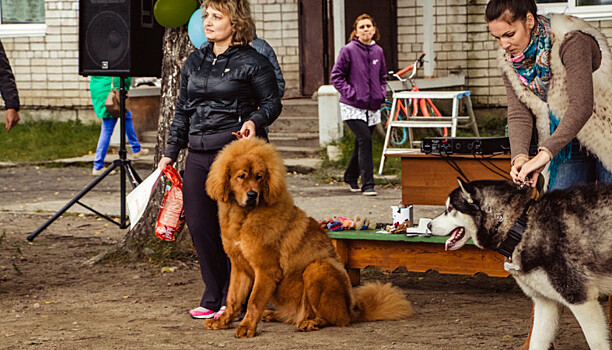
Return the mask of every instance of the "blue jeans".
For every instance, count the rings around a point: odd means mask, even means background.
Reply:
[[[98,170],[104,168],[104,160],[107,153],[113,131],[118,118],[103,118],[102,121],[101,131],[97,145],[93,169]],[[126,111],[126,123],[125,130],[128,142],[131,146],[133,153],[139,152],[141,147],[138,141],[133,125],[131,111]]]
[[[567,163],[563,163],[559,165],[558,173],[554,187],[549,187],[549,190],[565,189],[574,185],[589,184],[597,182],[600,183],[612,183],[612,173],[606,169],[596,157],[590,154],[583,149],[578,150],[580,151],[573,151],[571,158]]]

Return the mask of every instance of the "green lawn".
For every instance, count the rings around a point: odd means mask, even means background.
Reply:
[[[33,162],[81,156],[95,151],[100,131],[100,125],[92,122],[87,124],[77,121],[29,121],[20,123],[7,133],[4,122],[0,124],[0,161],[21,162]]]

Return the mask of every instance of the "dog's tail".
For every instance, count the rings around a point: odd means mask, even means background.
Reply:
[[[391,320],[397,320],[407,318],[413,314],[412,306],[399,288],[394,286],[389,283],[383,284],[379,282],[373,282],[354,289],[355,302],[355,306],[353,310],[352,320],[357,322],[364,321]]]

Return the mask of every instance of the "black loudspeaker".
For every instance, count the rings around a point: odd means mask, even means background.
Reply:
[[[162,48],[162,42],[164,30],[154,19],[153,11],[156,0],[79,0],[79,75],[128,76],[161,76]]]

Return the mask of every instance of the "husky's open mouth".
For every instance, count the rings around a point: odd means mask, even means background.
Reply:
[[[453,248],[465,235],[465,228],[463,227],[459,227],[454,229],[451,233],[451,237],[446,241],[445,246],[445,250],[453,250]]]

